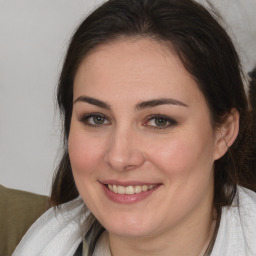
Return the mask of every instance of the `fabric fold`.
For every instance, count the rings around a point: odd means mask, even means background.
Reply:
[[[87,218],[90,213],[80,197],[72,201],[55,208],[51,208],[36,221],[25,235],[13,254],[13,256],[73,256],[77,248],[84,238],[90,227],[86,222]],[[222,208],[222,212],[220,224],[218,232],[212,252],[210,256],[218,256],[222,255],[229,256],[256,256],[256,193],[247,189],[238,186],[237,193],[231,206]],[[107,233],[105,231],[98,241],[93,256],[103,255],[110,255],[110,253]],[[87,252],[83,252],[84,256],[86,256]]]
[[[85,220],[89,213],[85,205],[80,197],[79,197],[71,201],[60,206],[50,209],[37,220],[31,227],[22,239],[20,243],[14,252],[12,256],[47,256],[51,255],[58,256],[73,256],[78,246],[87,230]]]

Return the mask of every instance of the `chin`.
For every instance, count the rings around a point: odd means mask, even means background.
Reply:
[[[114,218],[109,222],[105,224],[107,225],[103,225],[109,233],[111,233],[119,236],[128,237],[141,237],[148,236],[155,231],[152,225],[153,221],[147,222],[143,221],[141,217],[139,218],[126,218],[120,217],[122,218]],[[115,222],[113,222],[113,219],[115,219]]]

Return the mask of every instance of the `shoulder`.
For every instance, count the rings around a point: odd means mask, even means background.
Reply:
[[[243,233],[246,235],[253,233],[255,238],[255,245],[256,243],[256,193],[250,190],[243,187],[238,186],[237,192],[237,196],[234,201],[233,205],[231,206],[229,210],[232,215],[232,213],[236,213],[237,217],[242,225],[245,232]]]
[[[252,209],[250,208],[256,209],[256,194],[255,192],[250,190],[243,187],[238,186],[238,206],[243,209]]]
[[[223,207],[222,212],[220,224],[217,236],[213,250],[212,256],[222,255],[229,256],[237,255],[242,256],[251,256],[256,255],[256,193],[252,191],[242,187],[238,186],[237,193],[232,205],[228,207]]]
[[[252,191],[242,187],[238,187],[238,195],[237,202],[238,204],[237,209],[237,213],[239,217],[241,225],[242,225],[243,229],[243,234],[246,241],[253,241],[254,247],[254,255],[256,255],[256,193]]]

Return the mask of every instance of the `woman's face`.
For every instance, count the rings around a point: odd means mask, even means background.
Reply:
[[[191,223],[197,224],[212,210],[213,194],[213,162],[218,156],[216,137],[210,121],[210,114],[205,100],[196,83],[185,69],[178,58],[164,46],[148,39],[129,39],[118,41],[99,47],[83,60],[76,74],[74,84],[74,101],[69,140],[69,154],[76,186],[85,203],[100,222],[110,233],[121,236],[138,237],[158,235],[181,226],[188,227]]]

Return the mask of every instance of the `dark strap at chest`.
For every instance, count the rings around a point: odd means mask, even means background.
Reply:
[[[74,255],[75,256],[82,256],[83,250],[83,242],[81,242],[78,247]]]

